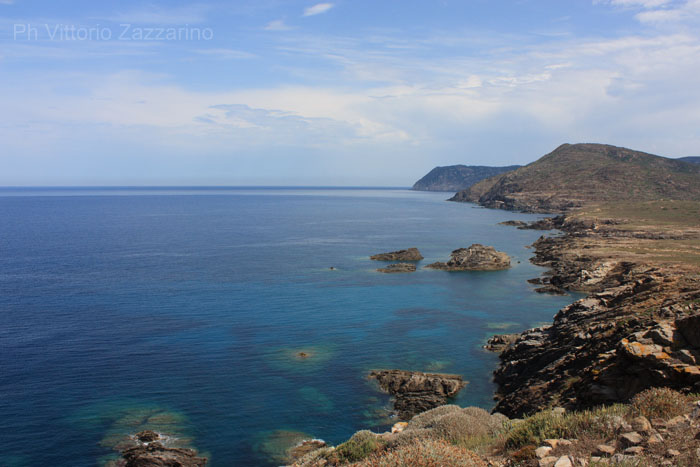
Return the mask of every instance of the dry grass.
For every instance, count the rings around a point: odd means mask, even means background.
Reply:
[[[676,391],[666,388],[651,388],[636,395],[631,402],[631,407],[634,412],[649,419],[658,418],[667,420],[686,413],[688,405],[690,401],[688,397]]]
[[[444,440],[424,439],[409,445],[400,446],[381,453],[376,454],[361,462],[352,465],[356,467],[404,467],[408,466],[421,467],[484,467],[488,465],[480,459],[475,453],[461,447],[450,444]]]

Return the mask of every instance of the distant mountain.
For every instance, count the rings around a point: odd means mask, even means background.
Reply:
[[[600,144],[565,144],[538,160],[515,171],[484,180],[456,194],[451,200],[477,202],[483,206],[534,212],[547,212],[562,211],[594,201],[677,199],[682,200],[700,200],[700,166],[677,160],[653,155],[624,148]]]
[[[413,185],[412,189],[420,191],[437,191],[456,192],[467,188],[480,181],[493,176],[516,169],[521,166],[516,165],[503,167],[477,166],[454,165],[452,166],[436,167]]]
[[[690,156],[692,157],[684,157],[677,159],[682,161],[700,164],[700,157],[694,156]]]

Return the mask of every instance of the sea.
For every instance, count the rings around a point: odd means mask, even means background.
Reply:
[[[447,202],[448,193],[432,193],[393,188],[181,188],[0,188],[0,466],[104,466],[115,460],[134,432],[151,428],[167,436],[167,445],[194,447],[215,466],[272,466],[284,464],[286,449],[304,439],[322,439],[331,444],[342,442],[361,429],[384,431],[397,421],[392,415],[390,398],[366,377],[371,369],[399,369],[460,374],[469,383],[451,403],[492,409],[495,386],[491,377],[499,359],[481,347],[492,334],[515,332],[550,322],[558,310],[578,297],[541,295],[526,281],[546,271],[529,263],[531,245],[543,232],[498,225],[508,219],[532,221],[538,216],[480,208],[474,204]],[[475,243],[491,245],[513,257],[511,270],[453,273],[421,268],[428,263],[447,260],[451,251]],[[385,264],[370,260],[369,255],[417,246],[425,257],[414,274],[382,274],[375,270]]]

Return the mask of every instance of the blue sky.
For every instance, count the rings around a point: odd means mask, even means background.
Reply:
[[[173,184],[238,185],[379,185],[408,186],[434,166],[454,164],[504,165],[530,162],[565,142],[604,142],[673,157],[700,154],[700,0],[467,0],[207,1],[96,1],[0,0],[0,185],[166,185]]]

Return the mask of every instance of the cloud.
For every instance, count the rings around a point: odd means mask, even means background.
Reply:
[[[266,25],[264,29],[270,31],[287,31],[292,29],[290,26],[286,25],[284,21],[282,20],[273,20]]]
[[[0,4],[5,5],[9,5],[13,4],[15,0],[0,0]]]
[[[333,3],[319,3],[304,10],[303,16],[307,17],[324,13],[328,11],[335,6]]]
[[[669,4],[671,0],[595,0],[594,3],[605,3],[616,6],[627,7],[639,7],[648,9],[655,8]]]

